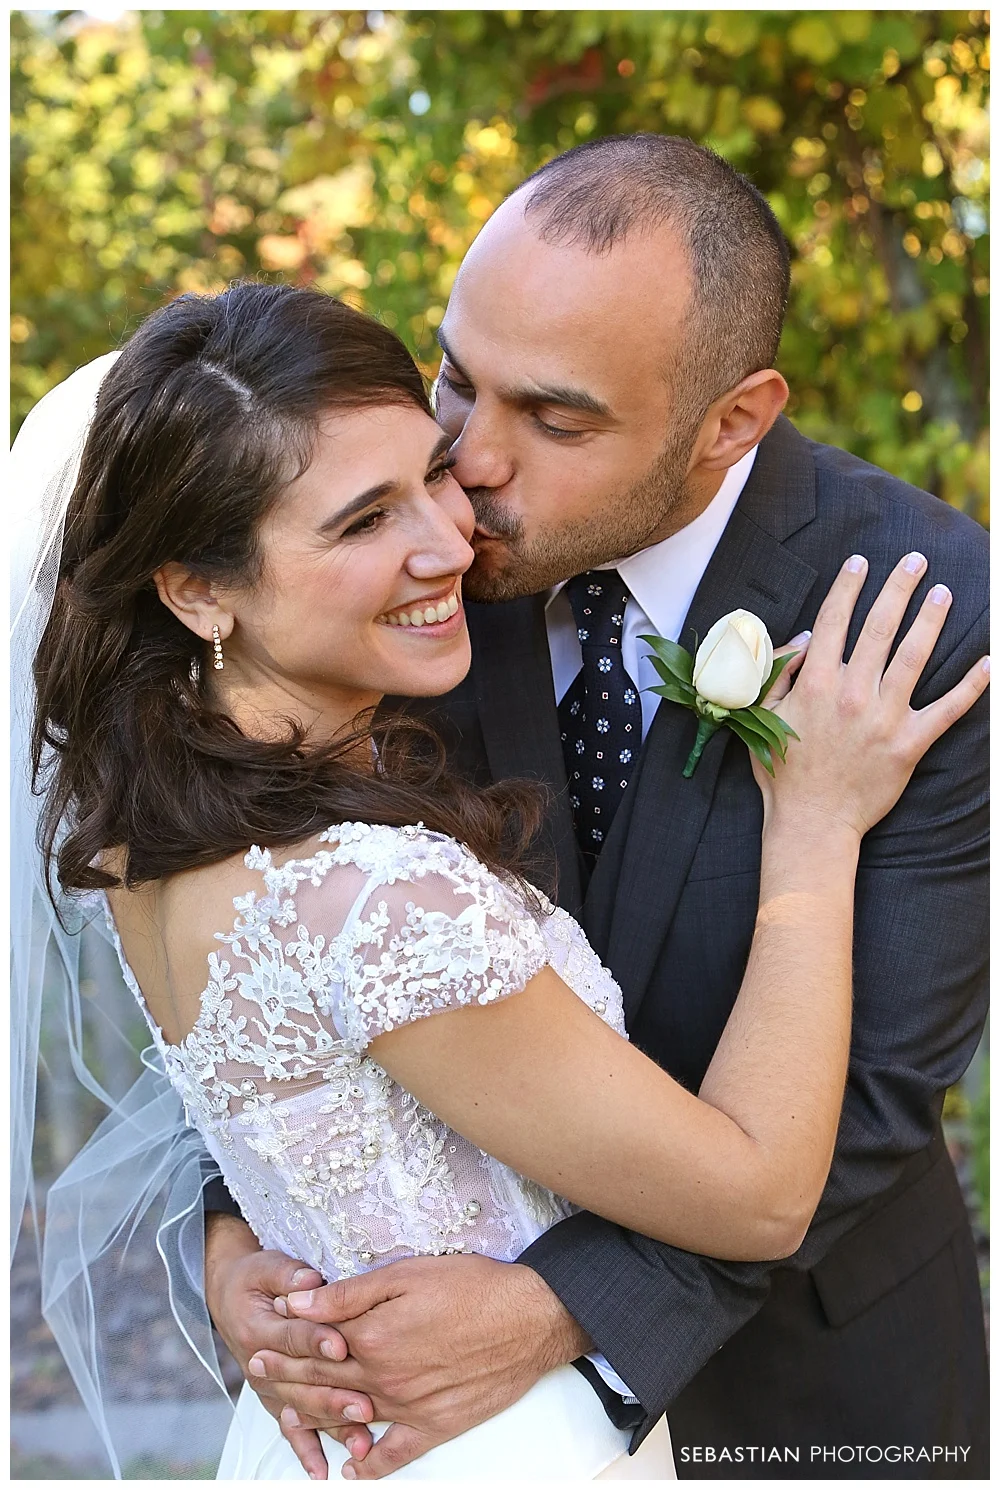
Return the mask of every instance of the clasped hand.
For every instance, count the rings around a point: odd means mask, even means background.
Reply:
[[[592,1348],[585,1335],[541,1278],[526,1266],[499,1262],[477,1255],[408,1259],[324,1286],[320,1275],[277,1253],[255,1250],[230,1262],[225,1290],[211,1300],[213,1318],[264,1405],[271,1411],[310,1478],[327,1479],[327,1466],[317,1430],[322,1429],[344,1444],[351,1456],[340,1471],[345,1478],[378,1479],[515,1403],[544,1373]],[[366,1424],[378,1421],[393,1424],[375,1444]],[[246,1296],[248,1289],[260,1303],[246,1319]],[[227,1299],[237,1303],[238,1313],[227,1308]]]

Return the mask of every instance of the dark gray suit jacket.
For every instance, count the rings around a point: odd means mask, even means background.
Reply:
[[[855,1006],[850,1074],[831,1176],[805,1243],[792,1260],[778,1265],[716,1262],[639,1236],[587,1212],[575,1215],[538,1239],[521,1258],[544,1277],[641,1400],[636,1445],[668,1403],[680,1475],[701,1473],[680,1462],[688,1419],[695,1440],[723,1425],[784,1440],[835,1430],[843,1435],[913,1433],[906,1399],[937,1434],[952,1432],[984,1449],[984,1349],[968,1225],[939,1129],[943,1094],[964,1072],[984,1027],[987,992],[987,710],[983,700],[927,754],[898,805],[863,841],[857,894]],[[559,870],[559,901],[581,918],[592,944],[622,985],[631,1039],[693,1091],[701,1081],[738,991],[752,936],[757,901],[762,809],[745,748],[726,730],[714,736],[693,779],[681,775],[696,725],[690,712],[663,701],[589,886],[585,886],[571,824],[541,598],[469,609],[473,672],[435,711],[461,770],[477,778],[539,777],[557,790],[547,830]],[[946,692],[987,649],[987,535],[981,527],[938,500],[839,450],[807,441],[783,417],[761,445],[751,476],[695,597],[681,641],[691,646],[723,612],[742,606],[761,616],[777,644],[809,627],[842,562],[854,551],[868,556],[870,573],[849,643],[892,566],[909,550],[923,551],[930,563],[907,620],[932,582],[947,582],[956,596],[940,642],[914,699],[918,706]],[[960,1296],[944,1295],[930,1276],[909,1295],[891,1296],[952,1243],[961,1254],[948,1265],[962,1273]]]

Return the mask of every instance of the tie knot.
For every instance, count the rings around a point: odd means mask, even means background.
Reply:
[[[620,645],[625,611],[629,596],[628,588],[616,570],[592,570],[570,580],[566,587],[582,647]]]

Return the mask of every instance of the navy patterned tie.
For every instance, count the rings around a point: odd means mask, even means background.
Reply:
[[[576,834],[588,866],[592,869],[631,777],[641,747],[642,715],[639,693],[622,660],[621,638],[629,592],[616,570],[594,570],[570,580],[565,587],[577,625],[584,664],[557,708]]]

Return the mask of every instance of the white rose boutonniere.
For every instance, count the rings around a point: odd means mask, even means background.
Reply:
[[[707,742],[723,724],[742,740],[773,776],[773,755],[784,761],[789,738],[799,738],[774,712],[761,705],[794,652],[775,660],[773,646],[764,623],[749,611],[738,609],[720,618],[701,642],[694,657],[678,644],[657,636],[640,637],[652,647],[651,662],[664,681],[650,690],[692,710],[699,718],[695,741],[683,773],[685,778],[692,776]]]

